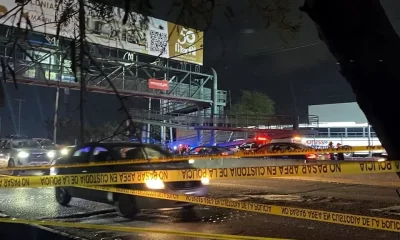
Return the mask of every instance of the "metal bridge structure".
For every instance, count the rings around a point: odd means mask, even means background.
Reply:
[[[6,74],[6,82],[16,82],[22,84],[60,88],[75,90],[80,90],[80,82],[75,76],[80,76],[79,71],[83,71],[86,91],[107,94],[116,94],[115,89],[121,97],[133,97],[149,99],[148,110],[157,109],[161,115],[170,114],[179,114],[211,116],[221,114],[226,104],[227,92],[222,90],[218,90],[217,74],[215,70],[198,65],[136,53],[127,50],[88,44],[87,52],[91,55],[78,65],[78,73],[74,74],[72,70],[71,49],[74,45],[77,57],[79,53],[79,45],[69,39],[63,39],[55,40],[54,36],[31,32],[21,39],[16,39],[14,29],[0,24],[0,56],[13,70],[14,77],[11,77],[10,70]],[[169,90],[159,90],[150,88],[148,83],[150,79],[168,81]],[[151,124],[162,126],[162,136],[165,140],[166,126],[174,127],[170,124],[159,124],[149,119],[140,122],[147,124],[147,132],[149,139]]]
[[[138,122],[151,122],[151,124],[156,125],[171,127],[184,134],[177,134],[175,141],[185,143],[190,143],[194,145],[223,142],[238,138],[247,138],[252,137],[258,134],[267,135],[276,138],[286,137],[296,135],[312,135],[316,132],[312,130],[297,129],[298,122],[296,118],[292,116],[282,115],[235,115],[217,114],[213,116],[206,116],[199,114],[195,115],[172,113],[168,114],[164,114],[160,111],[140,109],[131,109],[130,113],[133,119]],[[308,119],[303,124],[313,126],[319,121],[317,116],[308,116]]]
[[[204,142],[208,135],[210,144],[216,143],[218,136],[232,136],[232,132],[239,133],[264,132],[270,134],[282,134],[290,132],[289,128],[295,128],[294,118],[290,116],[235,116],[223,115],[223,110],[226,104],[227,92],[222,90],[218,90],[218,80],[216,71],[212,69],[207,69],[202,66],[173,60],[160,58],[116,48],[109,48],[92,44],[87,45],[88,56],[77,67],[78,72],[74,74],[72,70],[71,48],[75,48],[75,55],[79,56],[79,45],[69,39],[57,39],[53,36],[30,32],[21,39],[16,39],[14,35],[14,28],[0,25],[0,56],[3,60],[12,70],[5,73],[7,83],[15,81],[22,84],[51,87],[59,89],[80,90],[80,82],[75,76],[80,76],[79,72],[83,71],[86,91],[107,94],[118,94],[123,97],[147,98],[149,102],[148,109],[131,109],[130,113],[134,121],[147,125],[142,138],[150,139],[151,126],[160,126],[162,142],[167,141],[166,128],[170,128],[170,135],[169,139],[173,139],[173,129],[184,129],[194,131],[196,135],[196,142]],[[149,88],[149,79],[155,79],[168,81],[168,91]],[[58,101],[56,101],[56,114],[58,107]],[[254,129],[248,128],[255,125]]]

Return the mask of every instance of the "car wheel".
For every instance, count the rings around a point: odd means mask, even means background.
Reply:
[[[184,211],[187,210],[185,211],[190,210],[194,210],[192,209],[196,206],[194,205],[190,205],[182,207],[182,210]]]
[[[17,176],[19,175],[19,171],[15,170],[11,170],[10,169],[9,174],[13,176]],[[8,163],[8,167],[12,168],[15,167],[15,163],[13,159],[10,159]]]
[[[55,194],[56,200],[59,204],[63,206],[67,206],[68,205],[72,198],[68,193],[65,188],[57,187],[55,189]]]
[[[190,206],[186,206],[182,207],[181,212],[181,218],[185,221],[192,222],[198,220],[198,217],[196,215],[196,211],[194,209],[195,205],[188,205]]]
[[[137,214],[139,211],[137,208],[136,204],[136,200],[134,196],[130,195],[122,194],[118,194],[116,197],[115,203],[116,210],[118,215],[125,218],[134,219]]]

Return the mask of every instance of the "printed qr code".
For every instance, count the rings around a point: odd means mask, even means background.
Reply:
[[[160,54],[160,53],[165,54],[167,53],[167,47],[168,35],[165,33],[161,33],[151,30],[150,31],[150,51],[157,52]]]

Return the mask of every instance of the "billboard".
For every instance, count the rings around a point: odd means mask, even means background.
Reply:
[[[162,20],[150,17],[146,18],[142,14],[133,13],[129,15],[127,23],[123,26],[122,21],[124,14],[123,9],[114,8],[114,13],[109,14],[108,18],[96,16],[98,14],[91,8],[86,8],[86,33],[87,41],[93,43],[109,47],[124,49],[130,52],[136,52],[164,58],[171,58],[175,60],[190,62],[196,64],[203,65],[203,32],[181,26]],[[78,3],[68,6],[64,3],[58,7],[58,2],[67,2],[69,1],[46,0],[31,0],[23,8],[23,17],[20,18],[21,11],[17,4],[22,0],[2,0],[0,3],[0,24],[11,26],[16,26],[21,18],[21,28],[27,28],[27,19],[29,19],[34,31],[40,32],[45,34],[56,35],[57,31],[57,22],[62,17],[63,9],[69,8],[72,15],[66,23],[61,26],[60,35],[67,38],[74,38],[79,35],[78,21],[77,16],[78,12],[77,9]],[[86,0],[86,4],[89,6],[90,2]]]

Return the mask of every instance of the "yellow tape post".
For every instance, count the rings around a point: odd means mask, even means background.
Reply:
[[[190,237],[194,237],[208,239],[219,239],[224,240],[228,239],[230,240],[234,239],[253,240],[278,240],[278,238],[269,238],[261,237],[243,236],[237,235],[217,234],[210,233],[192,232],[178,231],[168,230],[164,230],[149,228],[145,228],[129,227],[108,225],[90,224],[82,223],[66,222],[44,221],[32,220],[16,219],[12,219],[0,218],[0,222],[6,223],[10,223],[31,224],[46,226],[59,227],[74,228],[95,229],[105,231],[105,230],[110,231],[137,233],[165,234],[181,236]]]
[[[208,178],[212,180],[237,179],[261,178],[320,175],[329,174],[351,174],[374,173],[391,173],[400,171],[400,161],[385,161],[383,162],[362,162],[346,163],[326,164],[304,165],[278,166],[256,167],[215,168],[205,169],[158,170],[150,171],[123,172],[105,173],[82,174],[66,175],[44,176],[12,177],[8,177],[0,178],[0,188],[40,187],[74,186],[131,184],[144,183],[149,180],[161,180],[165,182],[188,181],[199,181],[203,178]]]
[[[185,156],[176,156],[169,158],[160,158],[147,160],[145,159],[136,159],[120,160],[112,161],[94,162],[86,163],[64,164],[59,164],[52,166],[47,165],[41,166],[29,166],[7,167],[0,167],[0,171],[11,171],[18,170],[22,171],[29,170],[47,170],[51,167],[58,168],[69,168],[90,167],[101,166],[124,165],[135,164],[156,163],[175,162],[186,161],[191,159],[196,160],[226,159],[248,158],[257,157],[267,157],[286,155],[290,156],[291,155],[307,154],[330,153],[343,153],[365,151],[381,151],[385,149],[381,146],[355,146],[353,147],[347,147],[339,149],[299,149],[289,150],[271,151],[267,151],[259,153],[253,153],[250,151],[243,151],[230,155]]]
[[[253,212],[301,219],[345,225],[359,227],[382,230],[396,232],[400,232],[400,220],[357,215],[308,209],[279,206],[247,202],[242,202],[225,199],[205,197],[199,197],[158,192],[108,187],[94,186],[96,187],[82,187],[84,188],[111,192],[120,193],[138,196],[169,200],[177,201],[196,204],[210,206]]]

